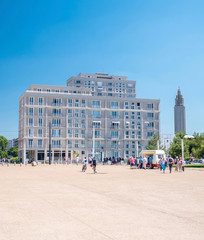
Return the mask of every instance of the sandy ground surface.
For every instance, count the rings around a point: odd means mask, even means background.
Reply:
[[[36,166],[38,167],[22,166],[0,166],[0,240],[18,239],[23,240],[40,239],[53,240],[69,240],[121,239],[121,240],[178,239],[193,240],[204,239],[204,171],[193,169],[187,169],[185,173],[162,174],[157,170],[131,170],[126,166],[98,166],[98,174],[93,174],[90,166],[85,174],[81,172],[81,165],[77,166]]]

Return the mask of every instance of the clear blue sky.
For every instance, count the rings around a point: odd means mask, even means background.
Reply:
[[[180,87],[185,100],[187,123],[187,132],[190,134],[194,132],[204,132],[203,122],[204,116],[204,18],[204,1],[188,0],[181,1],[177,0],[131,0],[60,0],[56,1],[22,0],[17,1],[7,0],[0,0],[0,79],[1,83],[0,94],[0,134],[9,138],[18,137],[18,99],[30,84],[66,85],[66,78],[82,72],[94,73],[99,72],[114,74],[127,75],[129,79],[137,81],[137,98],[155,98],[161,100],[161,133],[174,133],[173,111],[174,102],[178,87]]]

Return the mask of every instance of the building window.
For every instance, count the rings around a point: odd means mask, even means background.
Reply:
[[[75,130],[74,133],[74,137],[77,138],[79,137],[78,132],[78,130]]]
[[[147,137],[153,137],[153,132],[147,132]]]
[[[33,137],[33,129],[29,129],[28,131],[28,135],[29,137]]]
[[[74,127],[77,128],[79,127],[78,120],[75,120],[75,122]]]
[[[85,118],[85,112],[86,114],[85,110],[81,110],[81,117],[84,118]]]
[[[75,143],[75,148],[78,148],[79,147],[78,140],[76,140]]]
[[[68,117],[72,117],[72,109],[68,109]]]
[[[54,98],[52,100],[52,105],[55,106],[61,106],[62,101],[60,100],[62,99]]]
[[[119,103],[117,102],[111,102],[111,109],[118,109],[119,107]]]
[[[61,109],[52,109],[52,115],[55,116],[61,116]]]
[[[33,139],[29,139],[28,142],[29,148],[32,148],[33,146]]]
[[[147,118],[152,120],[154,117],[154,113],[147,113]]]
[[[29,118],[29,126],[33,126],[33,118]]]
[[[38,121],[38,126],[43,126],[43,119],[39,118]]]
[[[101,117],[101,112],[99,111],[92,111],[92,117],[94,118]]]
[[[52,147],[55,148],[60,148],[61,144],[61,141],[59,140],[52,140]]]
[[[83,139],[81,142],[81,147],[84,148],[85,146],[85,141]]]
[[[111,138],[119,138],[119,132],[117,131],[111,131]]]
[[[101,131],[97,130],[95,130],[95,138],[101,138]]]
[[[29,100],[29,105],[33,105],[34,99],[33,101],[33,97],[30,97]]]
[[[72,107],[72,99],[68,99],[68,106],[71,107]]]
[[[62,132],[58,129],[52,129],[52,137],[60,137],[61,133]]]
[[[100,108],[100,101],[92,101],[92,108]]]
[[[38,105],[43,105],[43,98],[39,98],[38,103],[40,104]]]
[[[95,128],[100,128],[101,126],[101,122],[94,122],[96,121],[92,122],[92,127]]]
[[[41,116],[43,115],[43,110],[44,109],[40,108],[38,110],[38,115]]]
[[[32,116],[33,116],[34,110],[33,108],[29,108],[29,115]]]
[[[82,103],[82,107],[86,107],[86,101],[84,100],[82,100],[81,105]]]
[[[42,137],[43,133],[42,135],[42,129],[38,129],[38,137]]]
[[[48,92],[51,92],[51,90],[49,89],[45,90]]]
[[[44,140],[40,139],[38,141],[38,147],[41,148],[43,147],[43,141]]]
[[[102,87],[103,83],[102,85],[102,82],[97,82],[98,87]]]
[[[111,118],[119,118],[119,112],[113,111],[111,113]]]
[[[70,119],[68,119],[68,127],[71,128],[72,126],[72,120]]]
[[[69,129],[68,132],[68,137],[71,138],[72,138],[72,130]]]
[[[70,140],[68,140],[68,148],[72,148],[72,141]]]
[[[84,128],[85,128],[85,120],[82,120],[81,123],[81,127]]]
[[[147,109],[149,110],[153,110],[153,104],[147,104]]]
[[[74,115],[75,117],[79,117],[79,110],[75,110],[75,114]]]
[[[81,130],[81,137],[84,138],[85,138],[85,130]]]

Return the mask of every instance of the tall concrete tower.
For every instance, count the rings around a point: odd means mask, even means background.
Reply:
[[[174,115],[174,121],[175,129],[175,133],[184,132],[186,132],[186,123],[185,112],[184,99],[182,95],[181,94],[180,88],[179,87],[178,92],[175,100]]]

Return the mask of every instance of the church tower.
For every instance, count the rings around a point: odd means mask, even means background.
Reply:
[[[186,123],[185,112],[184,99],[181,93],[180,89],[179,87],[175,101],[174,114],[174,119],[175,133],[183,132],[186,133]]]

